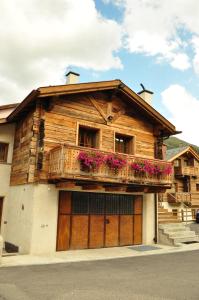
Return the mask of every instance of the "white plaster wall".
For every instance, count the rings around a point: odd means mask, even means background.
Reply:
[[[39,184],[35,186],[34,193],[34,197],[33,220],[32,236],[31,245],[31,253],[37,254],[42,253],[51,253],[56,251],[57,222],[58,210],[58,191],[54,185]]]
[[[0,142],[2,142],[9,143],[7,163],[0,163],[0,196],[4,198],[3,203],[2,221],[0,225],[1,229],[1,233],[4,238],[5,227],[6,217],[7,211],[8,197],[10,178],[11,166],[13,151],[14,138],[15,130],[15,124],[1,124],[0,127]]]
[[[152,244],[154,243],[155,231],[155,197],[154,199],[155,195],[153,194],[144,194],[143,199],[143,244]]]
[[[33,219],[33,215],[34,185],[28,185],[10,186],[9,196],[9,200],[7,204],[7,211],[6,220],[7,224],[5,225],[4,236],[4,240],[13,244],[19,247],[19,253],[28,253],[30,252],[32,233]]]
[[[8,158],[7,163],[11,163],[12,161],[13,148],[14,140],[15,128],[15,124],[1,124],[0,127],[0,142],[2,142],[9,143],[8,156]]]
[[[57,218],[58,210],[58,192],[54,185],[40,184],[31,184],[27,185],[11,186],[9,195],[8,210],[4,234],[4,240],[13,244],[19,247],[19,253],[30,253],[34,254],[45,253],[51,253],[56,251]]]

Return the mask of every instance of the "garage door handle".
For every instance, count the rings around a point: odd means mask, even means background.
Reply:
[[[105,222],[105,224],[109,224],[110,223],[109,219],[106,219]]]

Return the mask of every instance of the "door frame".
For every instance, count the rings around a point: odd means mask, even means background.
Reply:
[[[0,234],[1,232],[1,225],[2,221],[3,211],[4,197],[2,196],[0,196]]]
[[[77,215],[83,216],[84,214],[83,213],[77,214],[72,213],[72,209],[73,205],[72,202],[73,198],[72,194],[77,192],[78,193],[83,193],[96,194],[99,192],[92,192],[88,191],[88,192],[73,191],[59,190],[59,202],[58,209],[57,228],[56,249],[56,251],[64,251],[69,250],[71,249],[72,229],[72,224],[73,216],[79,216]],[[59,222],[60,216],[64,213],[60,213],[60,209],[61,195],[65,194],[66,193],[70,194],[70,205],[71,211],[63,214],[67,215],[70,219],[70,226],[69,230],[70,234],[69,239],[69,247],[66,249],[57,249],[59,248],[58,243],[59,235]],[[122,194],[124,196],[131,196],[135,199],[132,199],[133,208],[132,221],[132,246],[133,244],[134,246],[135,234],[135,222],[136,216],[140,215],[141,221],[141,228],[140,226],[141,235],[140,237],[141,243],[136,243],[135,245],[137,244],[141,244],[143,240],[143,194]],[[104,212],[103,214],[99,214],[99,216],[103,216],[104,220],[104,230],[103,246],[98,248],[108,248],[112,246],[106,246],[106,226],[105,222],[106,218],[111,214]],[[88,245],[87,249],[93,249],[89,247],[90,245],[90,220],[91,216],[96,214],[90,214],[90,212],[88,212],[88,213],[84,215],[88,217],[88,238],[87,245]],[[124,215],[119,212],[118,214],[112,214],[112,216],[117,216],[118,218],[118,248],[120,245],[120,217]],[[140,207],[141,211],[140,212],[136,212],[135,207],[135,203],[140,200],[141,198]],[[99,193],[102,194],[111,194],[113,195],[117,193]],[[119,192],[118,195],[121,195]],[[125,246],[129,246],[129,243],[128,245]],[[126,245],[121,245],[124,246]]]

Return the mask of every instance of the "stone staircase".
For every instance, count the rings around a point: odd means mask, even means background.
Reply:
[[[159,205],[158,210],[158,222],[159,224],[170,223],[177,223],[181,222],[178,218],[177,216],[173,215],[173,213],[168,211],[168,210],[164,208]]]
[[[183,243],[192,242],[199,242],[199,236],[197,235],[196,235],[195,231],[191,231],[189,227],[182,223],[167,223],[163,224],[159,224],[158,231],[159,239],[159,243],[166,244],[166,245],[179,246]]]

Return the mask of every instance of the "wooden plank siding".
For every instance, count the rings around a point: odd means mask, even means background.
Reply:
[[[125,134],[134,137],[134,155],[154,159],[156,137],[154,135],[154,125],[147,120],[143,118],[142,114],[136,111],[132,106],[115,96],[110,100],[108,93],[97,92],[91,94],[65,95],[55,98],[49,98],[50,104],[48,109],[39,105],[20,120],[17,125],[16,130],[11,177],[11,185],[14,185],[37,181],[47,181],[48,177],[48,171],[49,151],[61,143],[72,145],[77,145],[78,141],[78,131],[79,125],[95,128],[100,130],[99,143],[99,148],[103,151],[114,152],[115,142],[115,133]],[[43,156],[42,163],[42,168],[39,172],[37,169],[38,143],[39,124],[41,117],[44,121],[44,143],[41,151]],[[111,109],[113,117],[113,122],[106,122],[101,113],[93,104],[89,97],[94,97],[97,104],[105,114]]]
[[[169,202],[171,206],[172,205],[179,205],[184,203],[186,205],[190,205],[190,207],[198,207],[199,209],[199,190],[197,189],[197,185],[199,188],[199,161],[195,159],[191,151],[188,151],[182,155],[177,156],[173,162],[175,166],[175,160],[181,161],[180,162],[180,167],[182,171],[182,173],[179,173],[178,167],[174,168],[174,175],[172,187],[171,189],[167,189],[165,194],[159,196],[159,200],[162,202]],[[184,162],[188,160],[192,160],[193,165],[191,166],[186,166]],[[194,173],[188,172],[187,171],[190,167],[190,170],[196,169]],[[186,172],[183,172],[184,168]]]
[[[15,185],[34,182],[36,174],[35,173],[36,166],[37,146],[38,135],[39,117],[39,109],[34,109],[27,114],[23,119],[18,122],[16,127],[14,144],[13,155],[13,159],[11,173],[11,177],[10,181],[11,185]]]

